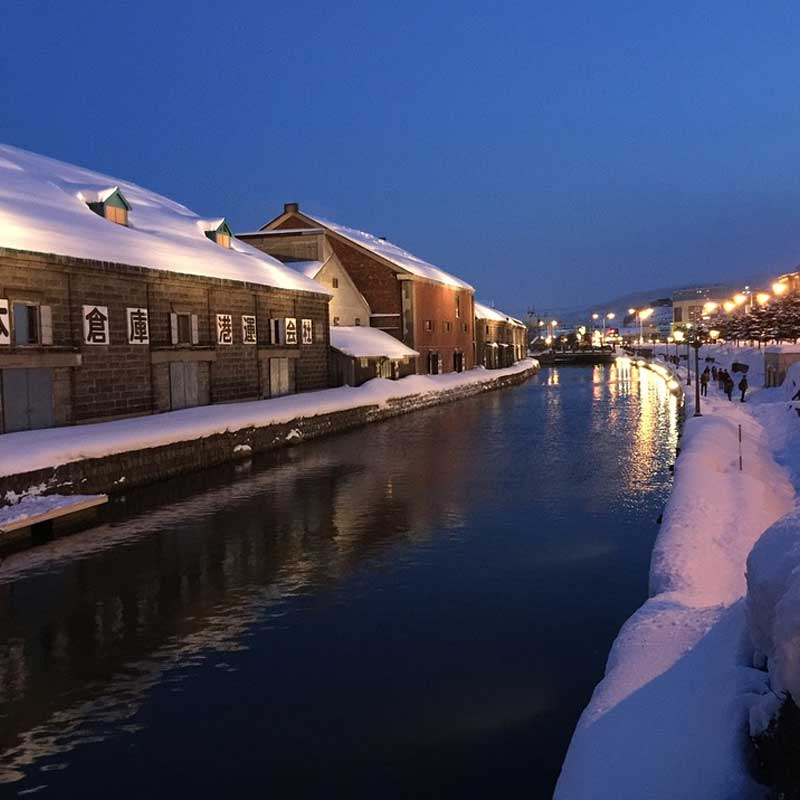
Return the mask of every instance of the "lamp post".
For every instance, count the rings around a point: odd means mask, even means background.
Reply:
[[[700,405],[700,391],[699,368],[699,351],[702,344],[701,338],[698,331],[692,344],[695,350],[695,411],[693,416],[698,417],[702,416]]]
[[[691,364],[690,345],[690,341],[689,336],[687,331],[686,341],[687,351],[687,380],[686,385],[691,387]],[[687,329],[691,328],[691,322],[686,324]]]

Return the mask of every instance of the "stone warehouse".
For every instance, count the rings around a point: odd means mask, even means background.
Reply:
[[[527,350],[527,328],[523,322],[498,310],[476,302],[475,307],[475,322],[478,363],[490,369],[500,368],[510,366],[526,356]]]
[[[329,378],[329,293],[323,286],[233,237],[225,219],[204,220],[175,202],[132,184],[7,146],[0,146],[0,365],[0,433],[152,413],[205,404],[263,398],[327,387]]]
[[[258,232],[237,234],[243,241],[286,262],[303,264],[333,295],[330,312],[332,325],[373,327],[388,333],[419,354],[416,360],[416,372],[434,374],[469,369],[476,365],[473,297],[474,293],[470,285],[380,237],[327,221],[300,211],[297,203],[284,205],[284,212],[267,223]]]

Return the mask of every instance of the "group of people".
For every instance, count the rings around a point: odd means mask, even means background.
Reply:
[[[720,391],[725,393],[729,401],[732,401],[732,395],[734,388],[734,381],[728,371],[714,366],[710,368],[706,366],[700,377],[700,387],[702,396],[707,396],[709,382],[713,381],[717,383]],[[743,374],[738,384],[738,388],[741,394],[740,402],[745,403],[745,396],[749,386],[746,376]]]

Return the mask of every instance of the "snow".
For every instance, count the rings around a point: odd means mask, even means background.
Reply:
[[[395,244],[366,232],[335,223],[303,212],[304,215],[314,222],[367,249],[405,271],[413,275],[462,289],[473,290],[472,286],[439,268],[417,257]]]
[[[555,793],[557,800],[609,799],[620,800],[695,798],[714,800],[763,797],[765,791],[752,780],[745,766],[745,741],[749,711],[771,697],[765,673],[754,668],[746,636],[744,568],[748,553],[764,531],[794,508],[794,489],[784,469],[775,461],[765,428],[746,405],[726,401],[711,387],[703,405],[703,417],[693,418],[692,394],[687,395],[687,420],[675,469],[675,481],[652,556],[649,600],[624,624],[610,652],[604,676],[576,728]],[[738,427],[742,424],[744,472],[738,470]]]
[[[498,310],[480,303],[476,301],[474,305],[475,309],[475,317],[478,319],[490,320],[508,323],[515,326],[525,327],[524,323],[519,320],[508,315]]]
[[[286,266],[301,273],[307,277],[312,279],[316,277],[323,265],[323,261],[312,260],[310,261],[284,262]]]
[[[258,426],[290,422],[297,419],[370,405],[385,406],[389,400],[416,395],[429,395],[469,385],[489,382],[503,376],[522,372],[538,365],[535,359],[525,359],[508,368],[496,370],[477,368],[466,372],[437,375],[412,375],[399,380],[373,379],[358,387],[344,387],[243,403],[210,405],[155,415],[77,426],[0,434],[0,450],[4,457],[0,466],[0,475],[18,474],[91,458],[99,458],[124,452],[160,446]]]
[[[302,291],[330,294],[327,289],[241,241],[232,240],[230,249],[221,247],[206,237],[199,223],[206,222],[184,206],[137,185],[0,143],[0,247],[119,263],[193,275],[221,278]],[[110,222],[89,209],[85,203],[101,199],[118,188],[131,205],[128,227]]]
[[[417,356],[418,352],[410,348],[394,337],[377,328],[361,326],[335,326],[330,328],[330,346],[349,357],[383,357],[391,359],[398,359]]]
[[[10,524],[22,521],[27,518],[67,508],[75,505],[80,502],[102,499],[102,495],[65,495],[54,494],[43,496],[31,496],[25,497],[19,502],[14,505],[0,507],[0,530]]]

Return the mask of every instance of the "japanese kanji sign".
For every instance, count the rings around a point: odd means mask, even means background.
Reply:
[[[229,345],[233,344],[233,333],[232,314],[216,314],[217,336],[217,343],[223,345]]]
[[[243,315],[241,319],[242,321],[242,340],[244,344],[257,344],[256,316],[252,315]]]
[[[285,344],[289,345],[290,344],[295,345],[298,343],[297,326],[297,322],[296,318],[285,318]]]
[[[301,329],[302,343],[305,344],[313,344],[313,325],[311,319],[301,319]]]
[[[110,342],[109,329],[109,321],[108,308],[104,306],[83,305],[82,309],[83,323],[83,340],[85,344],[92,345],[108,345]]]
[[[9,301],[5,299],[0,299],[0,345],[10,345],[10,324]]]
[[[148,313],[147,309],[141,308],[130,308],[126,308],[127,314],[128,344],[149,344],[149,326]]]

